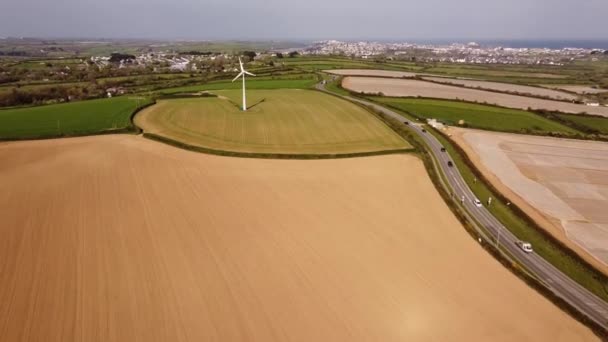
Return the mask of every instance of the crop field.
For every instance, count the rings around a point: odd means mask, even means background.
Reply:
[[[324,70],[324,72],[336,75],[345,76],[368,76],[391,77],[397,78],[406,77],[413,77],[417,75],[417,73],[409,72],[398,71],[388,70],[366,69],[338,69],[334,70]]]
[[[385,104],[424,119],[433,118],[452,126],[458,126],[460,119],[469,127],[498,131],[513,132],[557,132],[574,134],[579,132],[571,128],[527,111],[461,102],[442,100],[407,98],[371,97],[374,101]]]
[[[313,75],[288,75],[290,76],[270,77],[251,77],[247,79],[247,89],[304,89],[312,87],[317,82],[317,78]],[[169,94],[193,92],[207,90],[230,89],[241,89],[242,85],[240,81],[231,82],[230,80],[220,80],[198,85],[164,89],[160,91],[163,94]]]
[[[25,340],[54,342],[201,341],[480,341],[598,341],[591,331],[560,310],[489,256],[464,230],[435,189],[421,161],[411,154],[313,161],[230,158],[194,153],[131,135],[100,136],[0,144],[0,261],[0,342]]]
[[[599,132],[597,133],[608,135],[608,118],[602,117],[586,116],[567,114],[556,114],[560,119],[568,121],[592,131]]]
[[[14,84],[0,85],[0,93],[5,93],[13,91],[13,89],[17,89],[22,91],[31,90],[42,89],[47,88],[47,89],[55,87],[67,87],[86,86],[89,82],[58,82],[54,83],[41,83],[20,85]]]
[[[510,198],[542,227],[574,250],[596,267],[606,273],[608,269],[608,216],[606,211],[608,201],[608,144],[603,142],[585,141],[478,131],[452,128],[450,132],[455,140],[495,187]]]
[[[241,90],[223,90],[213,92],[220,97],[163,100],[136,115],[134,122],[146,132],[153,133],[195,146],[217,150],[255,153],[318,154],[349,153],[402,149],[411,146],[378,119],[364,109],[347,101],[312,90],[282,89],[284,90],[249,90],[247,94],[250,107],[246,113],[240,110]]]
[[[459,79],[440,77],[424,77],[423,79],[450,85],[458,85],[470,88],[480,88],[498,91],[501,92],[512,93],[537,96],[560,100],[568,100],[570,101],[579,99],[581,97],[566,92],[538,87],[514,84],[466,79]]]
[[[469,76],[473,75],[478,76],[490,76],[511,77],[518,78],[516,77],[532,78],[561,79],[566,78],[569,76],[557,74],[538,72],[529,72],[509,70],[509,68],[491,68],[477,67],[453,65],[446,64],[442,66],[429,68],[425,70],[426,72],[448,74],[462,76]]]
[[[420,97],[467,101],[499,105],[503,107],[519,109],[540,109],[578,114],[584,112],[608,117],[608,107],[595,107],[565,102],[548,100],[515,95],[466,88],[408,79],[400,79],[365,77],[349,77],[344,78],[342,83],[343,87],[352,91],[373,94],[381,93],[385,96],[402,97]]]
[[[368,63],[361,61],[355,61],[336,59],[323,59],[293,58],[284,58],[279,62],[289,67],[296,67],[300,69],[307,70],[321,70],[325,69],[346,68],[350,67],[355,68],[365,68],[370,67]]]
[[[278,61],[286,66],[307,70],[316,70],[318,71],[326,69],[346,69],[350,68],[363,69],[378,69],[391,70],[416,71],[425,68],[414,63],[401,61],[386,61],[378,62],[370,60],[343,58],[335,58],[300,57],[296,58],[285,58]]]
[[[564,90],[580,94],[593,94],[604,93],[608,92],[608,89],[599,88],[595,88],[588,85],[543,85],[544,87],[556,89]]]
[[[139,107],[150,102],[144,98],[123,96],[110,99],[103,99],[43,106],[0,110],[0,139],[19,139],[89,134],[99,133],[105,131],[127,129],[132,128],[129,116]]]

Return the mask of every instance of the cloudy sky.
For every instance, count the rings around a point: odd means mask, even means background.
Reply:
[[[608,0],[366,0],[250,0],[246,1],[214,0],[1,0],[0,5],[0,36],[123,38],[240,39],[370,39],[413,40],[458,38],[463,39],[608,39]]]

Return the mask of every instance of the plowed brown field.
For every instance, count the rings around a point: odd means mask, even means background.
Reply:
[[[308,161],[225,158],[185,151],[134,136],[119,135],[0,144],[0,341],[265,341],[596,341],[593,334],[511,274],[487,254],[464,231],[435,190],[421,162],[410,154],[351,159]]]
[[[524,109],[542,109],[577,114],[583,112],[608,117],[608,107],[596,107],[579,104],[528,97],[460,87],[410,79],[399,79],[349,76],[343,79],[342,86],[347,89],[355,92],[376,93],[382,92],[385,96],[424,97],[455,100],[457,99],[474,102],[493,104],[509,108]]]
[[[602,272],[608,274],[608,183],[608,142],[588,141],[492,132],[451,127],[449,131],[453,139],[499,191],[511,199],[542,227],[571,248]]]
[[[450,85],[457,85],[469,88],[479,88],[492,90],[500,92],[513,93],[524,95],[529,95],[545,97],[560,100],[568,100],[570,101],[579,99],[581,97],[566,92],[538,87],[523,85],[478,80],[468,79],[460,79],[441,77],[424,77],[423,79]]]

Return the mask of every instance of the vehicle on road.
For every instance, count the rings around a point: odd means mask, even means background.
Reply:
[[[405,126],[406,125],[409,125],[409,122],[408,121],[404,121]]]
[[[533,251],[533,249],[531,243],[522,241],[517,241],[516,243],[524,252],[528,253],[532,253]]]
[[[481,206],[482,208],[482,204],[480,200],[476,198],[473,201],[473,202],[475,206],[480,208]]]
[[[453,167],[453,162],[452,161],[448,161],[447,164],[449,167]]]
[[[446,148],[445,147],[441,147],[441,152],[446,152]]]
[[[426,129],[422,129],[422,132],[425,133],[426,133]]]

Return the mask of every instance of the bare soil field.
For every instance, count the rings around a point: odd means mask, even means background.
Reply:
[[[492,92],[474,89],[470,89],[410,79],[397,79],[366,77],[346,77],[342,82],[343,87],[355,92],[376,93],[382,92],[386,96],[399,96],[424,97],[446,99],[458,99],[475,102],[493,104],[509,108],[524,109],[530,108],[551,110],[577,114],[583,112],[608,117],[608,107],[595,107],[577,104],[533,98],[522,96]]]
[[[529,94],[535,96],[547,97],[548,98],[560,100],[576,100],[580,97],[566,92],[538,87],[505,83],[466,79],[460,79],[440,77],[424,77],[423,79],[450,85],[458,85],[470,88],[480,88],[493,90],[501,92],[514,93],[525,95]]]
[[[464,230],[435,190],[420,160],[410,154],[347,159],[305,161],[229,158],[189,152],[129,134],[40,141],[0,143],[0,341],[265,341],[596,341],[595,335],[515,277],[487,254]]]
[[[449,128],[453,139],[460,145],[475,164],[502,193],[506,195],[525,211],[543,227],[580,254],[584,258],[604,272],[608,274],[608,190],[608,143],[489,132],[458,128]]]
[[[604,89],[592,88],[591,86],[577,85],[544,85],[542,86],[548,88],[559,89],[574,92],[580,94],[595,94],[608,92],[608,89]]]
[[[366,69],[332,69],[330,70],[324,70],[324,72],[331,74],[345,76],[368,76],[391,77],[397,78],[408,77],[413,77],[417,75],[417,73],[397,71],[382,70]]]

